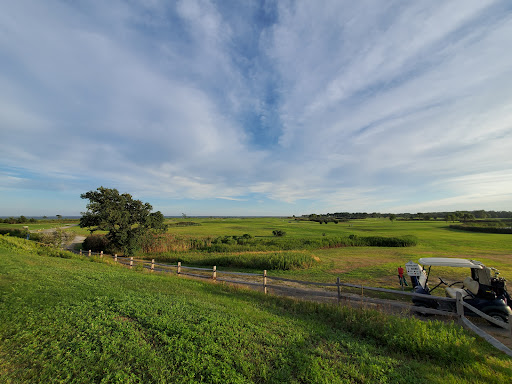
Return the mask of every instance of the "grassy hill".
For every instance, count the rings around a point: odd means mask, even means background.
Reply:
[[[126,269],[120,266],[83,259],[64,252],[52,251],[21,239],[0,236],[0,383],[32,382],[177,383],[207,382],[212,383],[282,382],[311,383],[458,383],[462,382],[505,383],[512,377],[512,361],[455,325],[386,316],[376,312],[297,302],[244,290],[171,276]]]

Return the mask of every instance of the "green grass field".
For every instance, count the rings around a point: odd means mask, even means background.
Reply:
[[[455,325],[398,318],[377,313],[277,298],[259,293],[172,276],[126,269],[119,266],[52,251],[21,239],[0,236],[0,383],[100,382],[105,383],[249,383],[253,382],[290,383],[505,383],[512,377],[512,361]]]
[[[193,218],[184,220],[179,218],[168,222],[192,221],[202,225],[181,227],[171,226],[168,231],[177,235],[198,238],[208,236],[242,235],[246,233],[255,236],[272,237],[272,230],[277,229],[285,230],[287,238],[317,238],[333,236],[348,236],[352,234],[359,236],[415,236],[418,240],[418,246],[401,248],[377,247],[349,247],[307,250],[302,250],[317,260],[311,268],[272,272],[281,276],[327,282],[333,282],[338,275],[343,281],[366,284],[374,286],[397,287],[396,271],[398,266],[403,265],[409,260],[416,261],[422,257],[457,257],[475,259],[499,269],[504,277],[512,281],[512,235],[479,233],[459,231],[450,229],[449,224],[443,221],[392,221],[384,219],[353,220],[349,222],[322,224],[314,222],[280,218],[254,218],[200,219]],[[432,271],[434,280],[439,275],[455,281],[467,275],[468,271],[451,268],[437,268]]]
[[[468,232],[449,229],[449,223],[442,221],[392,221],[384,219],[353,220],[349,222],[322,224],[306,221],[298,221],[288,218],[178,218],[165,221],[170,224],[168,232],[182,238],[200,239],[208,237],[252,235],[255,239],[272,240],[272,230],[282,230],[287,233],[283,240],[314,239],[354,235],[359,236],[380,236],[391,237],[412,235],[418,239],[418,244],[413,247],[349,247],[318,249],[306,249],[283,251],[291,257],[295,254],[299,262],[304,256],[312,257],[314,261],[305,269],[278,270],[271,272],[284,277],[325,282],[332,282],[339,276],[342,281],[394,288],[398,287],[396,273],[398,265],[404,265],[408,260],[416,261],[422,257],[458,257],[476,259],[499,269],[503,277],[512,280],[512,235]],[[206,252],[191,252],[173,253],[169,255],[146,255],[147,258],[157,257],[161,260],[181,260],[192,265],[212,266],[222,258],[228,258],[249,260],[247,263],[239,262],[235,269],[240,269],[239,264],[252,271],[250,259],[254,259],[253,265],[257,265],[267,258],[275,257],[276,251],[235,252],[218,255],[211,255]],[[435,268],[432,273],[435,281],[437,275],[452,281],[458,280],[469,273],[464,270]],[[68,229],[76,234],[89,235],[87,229],[75,226]],[[179,222],[192,222],[200,224],[192,226],[174,226]],[[40,224],[45,227],[49,224]]]

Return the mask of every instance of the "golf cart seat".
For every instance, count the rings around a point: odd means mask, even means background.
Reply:
[[[477,295],[479,290],[479,282],[468,276],[468,277],[465,278],[463,282],[463,288],[465,289],[474,295]]]
[[[468,296],[473,296],[470,294],[477,295],[479,287],[479,283],[470,277],[469,276],[464,279],[463,284],[463,288],[458,288],[446,287],[445,289],[447,297],[456,299],[456,293],[459,292],[462,294],[463,299]]]
[[[462,294],[462,298],[464,299],[466,297],[471,295],[463,288],[457,288],[447,287],[445,288],[446,296],[451,298],[456,299],[456,293],[459,292]]]

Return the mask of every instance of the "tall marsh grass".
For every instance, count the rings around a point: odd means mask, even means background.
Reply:
[[[156,261],[174,263],[181,262],[188,265],[205,266],[218,266],[232,268],[242,268],[264,270],[285,270],[305,268],[311,268],[316,262],[312,256],[304,252],[296,251],[286,251],[284,252],[257,252],[235,253],[210,253],[198,252],[176,253],[166,253],[146,254],[142,256],[147,259],[154,258]]]
[[[196,250],[214,253],[237,252],[257,252],[303,250],[359,246],[392,247],[408,247],[417,245],[417,239],[413,236],[389,237],[373,236],[365,237],[353,235],[346,237],[335,237],[325,236],[311,239],[303,238],[269,237],[253,237],[249,235],[239,236],[207,237],[203,238],[191,238],[181,237],[170,234],[163,234],[154,237],[152,241],[147,243],[143,248],[143,252],[148,253],[173,252],[178,252]]]

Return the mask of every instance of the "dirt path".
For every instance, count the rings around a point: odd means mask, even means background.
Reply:
[[[72,242],[67,244],[66,247],[66,249],[71,250],[71,251],[75,249],[76,246],[83,243],[83,242],[86,238],[85,236],[77,235],[76,235],[72,241]]]
[[[87,237],[79,235],[76,235],[71,242],[67,242],[62,244],[62,247],[68,250],[74,250],[77,245],[82,243],[85,239]],[[33,233],[51,234],[57,230],[57,228],[50,228],[48,229],[31,230],[28,232]],[[71,227],[76,226],[76,224],[69,224],[71,225],[66,225],[58,228],[58,229],[65,230],[70,228]]]

